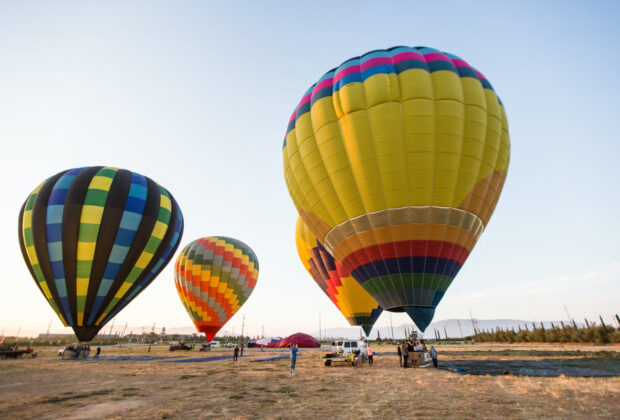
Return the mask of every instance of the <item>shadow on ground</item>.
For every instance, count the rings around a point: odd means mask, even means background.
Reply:
[[[504,375],[509,375],[539,377],[557,377],[561,376],[574,377],[610,377],[619,376],[618,372],[611,370],[581,366],[579,362],[572,359],[548,359],[543,361],[541,360],[451,360],[439,364],[438,368],[462,374],[479,375],[489,375],[493,376]],[[588,362],[597,362],[596,360],[588,359]],[[603,363],[605,360],[601,358],[598,362]]]

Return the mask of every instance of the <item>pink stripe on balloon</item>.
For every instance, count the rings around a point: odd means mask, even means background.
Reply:
[[[358,65],[353,65],[351,66],[346,68],[342,70],[337,73],[336,74],[334,78],[334,83],[336,83],[342,79],[343,78],[351,74],[357,73],[361,73],[360,66]]]
[[[385,64],[392,65],[393,63],[391,57],[377,57],[368,60],[362,63],[361,66],[362,71],[364,71],[374,66],[381,65],[387,65]]]
[[[471,68],[468,63],[461,59],[453,59],[451,60],[455,67],[460,67]]]
[[[329,87],[333,86],[334,81],[333,77],[332,77],[324,80],[317,84],[313,90],[312,95],[316,94],[314,93],[321,90],[327,87]]]
[[[480,79],[485,79],[486,81],[486,77],[481,73],[477,70],[474,70],[476,74]]]
[[[294,119],[295,121],[296,115],[296,109],[292,114],[289,120],[289,125]]]
[[[428,53],[424,55],[426,62],[437,61],[439,60],[444,61],[450,61],[447,56],[444,55],[440,53],[436,53],[432,52],[434,53]]]
[[[298,108],[305,104],[310,102],[311,98],[311,93],[310,93],[303,97],[298,106]]]
[[[393,58],[394,59],[394,63],[399,63],[403,61],[412,60],[414,60],[425,61],[424,56],[421,54],[417,52],[411,51],[407,51],[395,55]]]

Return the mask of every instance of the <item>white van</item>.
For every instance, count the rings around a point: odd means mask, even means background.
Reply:
[[[211,348],[219,348],[220,346],[220,342],[218,341],[212,341],[208,344],[210,344]]]
[[[341,353],[345,354],[352,353],[356,353],[358,350],[362,356],[367,356],[366,342],[360,340],[354,341],[356,340],[343,340],[341,341],[333,341],[331,344],[331,351],[337,353]]]

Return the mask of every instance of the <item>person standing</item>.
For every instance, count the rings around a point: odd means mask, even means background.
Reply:
[[[99,356],[101,352],[101,347],[97,347],[96,353],[94,357],[97,358],[99,358]]]
[[[437,350],[433,347],[435,346],[431,346],[429,353],[431,357],[434,367],[437,368]]]
[[[374,354],[372,349],[371,348],[369,342],[367,345],[367,350],[368,362],[369,366],[372,366],[373,364],[373,354]]]
[[[401,352],[402,350],[403,366],[405,368],[407,368],[408,360],[408,356],[409,352],[407,343],[403,344],[402,347]]]
[[[291,362],[290,375],[296,375],[295,369],[297,354],[298,351],[297,344],[293,344],[291,347],[290,358],[291,358]]]
[[[399,366],[402,367],[402,355],[401,346],[399,345],[397,345],[397,351],[399,358]]]
[[[239,345],[235,346],[233,356],[233,361],[236,362],[237,362],[239,353]]]

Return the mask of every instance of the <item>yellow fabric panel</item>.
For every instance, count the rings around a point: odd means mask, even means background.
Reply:
[[[463,141],[464,121],[464,107],[462,103],[454,100],[442,100],[435,102],[436,117],[435,152],[435,170],[433,176],[433,198],[432,205],[448,207],[452,205],[458,177],[458,171],[460,160]]]
[[[88,288],[89,280],[89,278],[76,278],[76,292],[77,296],[86,296]]]
[[[368,212],[378,211],[383,208],[385,202],[381,183],[379,181],[379,171],[374,153],[373,139],[371,135],[367,116],[365,112],[360,111],[346,114],[340,119],[340,126],[342,131],[345,150],[348,158],[353,176],[355,180],[358,193],[362,203],[363,208]]]
[[[227,287],[226,283],[220,282],[218,285],[218,294],[224,294],[226,291]]]
[[[463,90],[461,80],[462,80],[458,74],[448,70],[434,71],[430,75],[433,85],[433,96],[436,101],[448,100],[457,101],[461,103],[464,103]]]
[[[157,237],[155,238],[162,240],[165,235],[168,228],[168,225],[165,224],[160,221],[157,221],[154,227],[152,232],[152,236]]]
[[[144,251],[143,251],[140,256],[138,260],[136,262],[135,267],[139,268],[140,269],[144,269],[148,264],[154,255],[148,252]]]
[[[397,102],[401,100],[400,96],[399,77],[394,73],[387,74],[385,73],[380,73],[371,76],[363,82],[365,104],[365,108],[370,109],[374,106],[388,102]]]
[[[408,195],[410,199],[410,205],[421,206],[430,205],[432,201],[433,185],[433,173],[435,166],[435,106],[433,101],[428,99],[412,99],[404,102],[401,107],[403,128],[405,140],[405,150],[407,165]]]
[[[131,286],[131,284],[124,282],[116,294],[115,297],[120,298],[128,291]]]
[[[27,210],[23,212],[22,225],[22,233],[27,229],[32,227],[32,210]]]
[[[162,207],[170,211],[171,211],[172,208],[171,199],[167,196],[163,194],[161,194],[160,201],[160,207]]]
[[[476,184],[478,175],[480,172],[484,151],[486,136],[487,117],[486,110],[486,98],[484,94],[482,85],[479,81],[472,78],[463,78],[462,81],[465,104],[465,122],[463,136],[463,141],[459,171],[457,177],[457,184],[454,198],[451,204],[452,207],[457,207],[472,190]]]
[[[91,224],[98,225],[100,224],[104,208],[105,207],[99,206],[87,205],[83,205],[81,214],[80,219],[80,224]]]
[[[38,264],[38,259],[34,245],[32,245],[26,248],[26,250],[27,254],[31,264],[32,265]]]
[[[85,324],[83,324],[84,313],[82,312],[78,312],[77,315],[77,325],[81,326]]]
[[[423,69],[410,69],[403,72],[398,75],[401,99],[403,102],[415,99],[427,99],[432,100],[434,97],[434,91],[431,76],[429,72]]]
[[[94,176],[91,181],[89,185],[89,189],[96,189],[105,191],[109,191],[110,188],[113,180],[113,178],[106,176]]]
[[[378,306],[377,302],[372,297],[353,277],[341,277],[341,281],[343,285],[342,292],[345,298],[344,298],[349,304],[349,316],[356,313],[369,313]]]
[[[46,282],[39,282],[40,285],[46,298],[51,302],[52,297],[48,286]],[[65,325],[66,326],[67,325],[65,319],[64,321],[64,317],[58,312],[60,314],[61,318],[61,319]]]
[[[406,206],[408,201],[407,168],[404,151],[404,141],[400,110],[400,105],[397,101],[380,104],[368,109],[367,116],[371,135],[373,139],[375,156],[380,175],[379,179],[384,196],[384,202],[382,208],[392,208]],[[364,213],[359,212],[351,216],[354,217]]]
[[[85,242],[79,241],[77,248],[77,260],[86,261],[92,261],[94,254],[96,246],[96,242]]]
[[[332,122],[325,125],[316,132],[317,145],[319,149],[325,169],[328,175],[317,187],[335,193],[335,199],[331,201],[326,199],[325,204],[329,212],[339,218],[345,217],[346,218],[354,217],[354,215],[364,211],[350,167],[347,156],[341,136],[339,127],[337,122]]]

